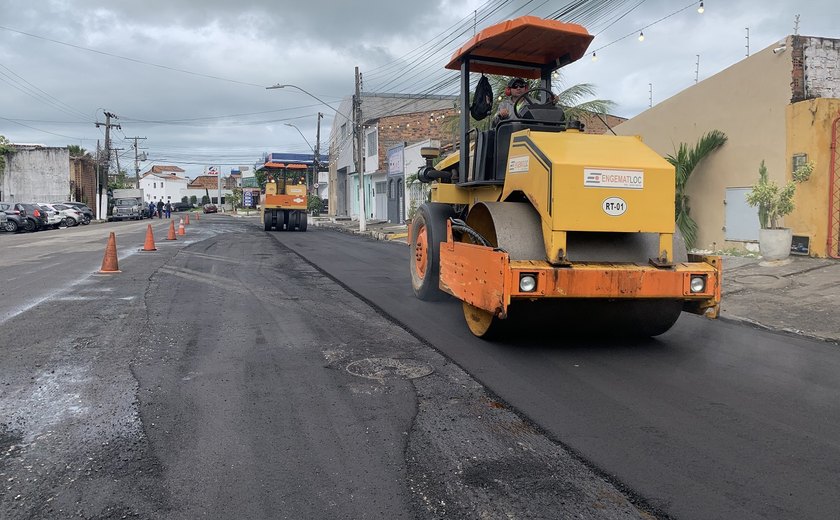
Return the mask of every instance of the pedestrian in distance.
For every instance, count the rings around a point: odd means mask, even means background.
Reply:
[[[149,217],[150,218],[154,218],[156,211],[156,206],[154,202],[155,201],[150,201],[148,209]]]
[[[171,212],[172,208],[171,203],[167,201],[164,206],[165,215],[167,219],[171,218]]]
[[[158,217],[160,220],[163,216],[163,212],[164,204],[162,200],[162,199],[157,201],[157,211]]]

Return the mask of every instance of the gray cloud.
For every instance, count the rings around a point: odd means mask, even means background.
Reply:
[[[487,3],[425,0],[418,2],[369,1],[359,2],[307,1],[150,0],[145,2],[86,0],[38,2],[18,0],[0,0],[1,25],[39,38],[0,29],[0,118],[0,133],[17,142],[38,142],[54,146],[77,144],[92,150],[104,133],[92,125],[106,109],[121,116],[116,146],[128,148],[121,136],[146,136],[144,145],[155,162],[181,162],[193,174],[205,164],[254,163],[265,150],[306,152],[309,148],[296,130],[283,123],[295,124],[314,145],[316,112],[324,112],[322,143],[325,148],[333,111],[293,89],[267,90],[263,87],[279,82],[298,85],[333,105],[353,91],[353,67],[361,66],[367,90],[415,92],[427,89],[453,74],[442,70],[454,49],[472,35],[472,13]],[[600,97],[616,100],[618,115],[631,116],[648,107],[648,84],[653,84],[653,102],[658,102],[694,84],[696,55],[700,54],[700,81],[744,58],[745,27],[750,27],[751,48],[756,52],[793,32],[794,14],[801,13],[800,33],[836,38],[840,7],[830,0],[816,0],[796,5],[778,0],[705,1],[706,13],[698,15],[693,7],[645,29],[646,41],[640,44],[635,36],[604,46],[689,4],[662,0],[648,0],[606,30],[604,20],[589,28],[597,35],[590,49],[599,49],[597,63],[588,56],[564,70],[564,83],[595,83]],[[490,0],[497,8],[491,21],[530,13],[543,16],[564,6],[569,1]],[[465,34],[446,44],[448,32],[463,18]],[[453,93],[452,85],[435,93]],[[78,47],[63,45],[46,39],[58,40]],[[623,9],[638,2],[626,0]]]

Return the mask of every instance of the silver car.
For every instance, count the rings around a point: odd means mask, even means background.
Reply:
[[[82,213],[75,208],[62,204],[48,204],[44,203],[40,204],[47,212],[50,219],[50,224],[53,224],[54,218],[58,218],[58,224],[68,227],[72,227],[80,224],[83,219]],[[52,217],[54,213],[57,217]]]
[[[56,229],[61,225],[64,224],[64,218],[59,211],[54,208],[50,205],[41,203],[37,203],[36,206],[43,211],[47,218],[47,222],[46,226],[51,228]]]

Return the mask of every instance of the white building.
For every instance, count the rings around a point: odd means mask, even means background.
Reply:
[[[169,202],[180,202],[187,193],[188,179],[177,174],[183,174],[184,170],[176,166],[158,166],[156,165],[142,175],[140,179],[140,188],[143,189],[146,204],[162,200],[164,203]]]

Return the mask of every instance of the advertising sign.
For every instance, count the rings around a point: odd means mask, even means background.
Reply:
[[[404,163],[403,156],[404,146],[399,146],[388,150],[387,154],[388,166],[387,171],[389,175],[402,174],[404,170]]]

